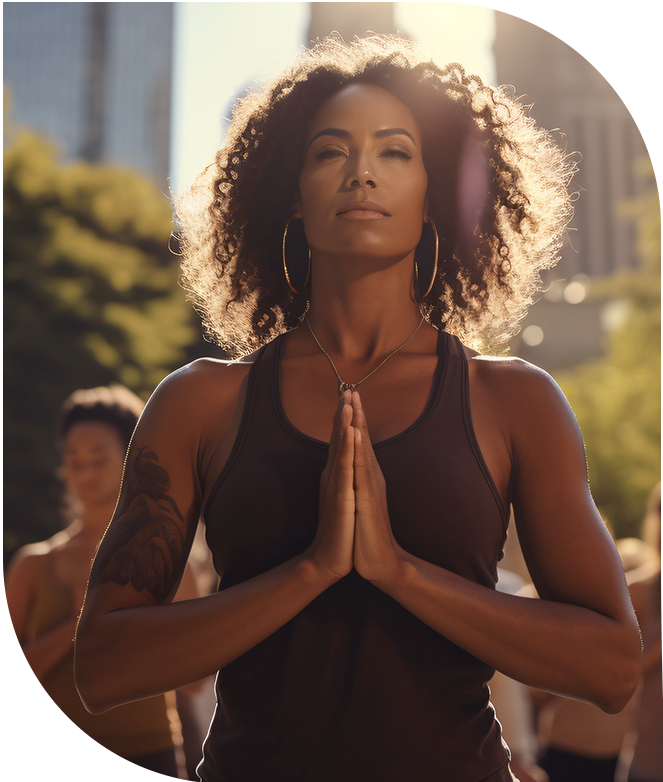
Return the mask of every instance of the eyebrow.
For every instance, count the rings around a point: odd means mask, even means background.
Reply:
[[[416,145],[415,141],[411,134],[406,130],[402,128],[386,128],[388,129],[379,130],[374,133],[374,138],[382,138],[397,135],[405,135]],[[328,135],[343,138],[348,138],[352,135],[349,131],[337,128],[327,128],[318,132],[311,140],[310,144],[320,136]]]

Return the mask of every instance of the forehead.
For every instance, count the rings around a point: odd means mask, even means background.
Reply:
[[[120,436],[112,425],[99,421],[82,421],[73,425],[65,437],[64,446],[65,453],[71,453],[83,449],[90,449],[96,451],[106,450],[122,443]]]
[[[419,128],[409,108],[398,99],[382,88],[370,84],[355,83],[346,86],[326,101],[314,117],[309,127],[309,139],[322,129],[329,127],[352,131],[366,130],[370,132],[387,128],[403,128],[413,136],[416,142],[420,142]]]

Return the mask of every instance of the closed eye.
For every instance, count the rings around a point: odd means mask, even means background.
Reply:
[[[391,157],[409,160],[413,157],[403,150],[396,148],[390,148],[381,153],[381,157]]]
[[[320,161],[333,159],[345,155],[341,150],[333,148],[329,148],[321,151],[315,155],[315,159]]]

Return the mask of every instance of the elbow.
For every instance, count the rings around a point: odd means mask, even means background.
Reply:
[[[602,702],[597,703],[601,709],[609,714],[616,714],[622,711],[630,701],[636,691],[639,681],[639,676],[640,666],[638,662],[637,666],[630,665],[630,671],[621,677],[620,681],[616,676],[613,681],[613,685],[609,692],[604,692]]]
[[[121,704],[117,697],[117,692],[113,687],[110,676],[105,675],[97,655],[92,651],[83,647],[77,638],[74,649],[74,681],[81,701],[87,711],[93,715],[100,715]]]
[[[633,696],[638,686],[640,678],[642,655],[642,646],[640,634],[636,624],[635,633],[630,633],[628,641],[621,653],[615,661],[611,675],[606,676],[603,685],[601,695],[596,702],[599,707],[608,714],[615,714],[621,712],[627,705]]]
[[[597,704],[602,710],[608,714],[614,715],[622,711],[627,705],[635,692],[636,687],[623,688],[609,693],[604,693],[602,698]]]
[[[113,705],[108,705],[103,701],[91,699],[91,698],[84,695],[80,688],[77,687],[80,699],[87,711],[94,716],[98,716],[103,714],[111,709]]]
[[[82,703],[86,710],[93,715],[99,715],[109,710],[118,704],[112,702],[108,693],[104,692],[103,688],[103,684],[100,680],[104,678],[100,676],[95,676],[95,672],[81,660],[81,656],[76,653],[74,665],[74,675],[75,685]]]

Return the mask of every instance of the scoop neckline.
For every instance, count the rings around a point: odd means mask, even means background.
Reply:
[[[416,419],[401,432],[373,444],[373,449],[385,447],[406,437],[418,428],[428,417],[431,412],[438,397],[441,382],[446,370],[450,342],[449,335],[440,329],[437,339],[437,360],[427,401],[422,411]],[[283,334],[275,342],[275,347],[272,359],[273,385],[273,400],[278,420],[287,432],[295,437],[310,444],[327,449],[330,443],[311,436],[295,427],[288,417],[283,406],[280,388],[280,361],[283,339],[287,335]]]

